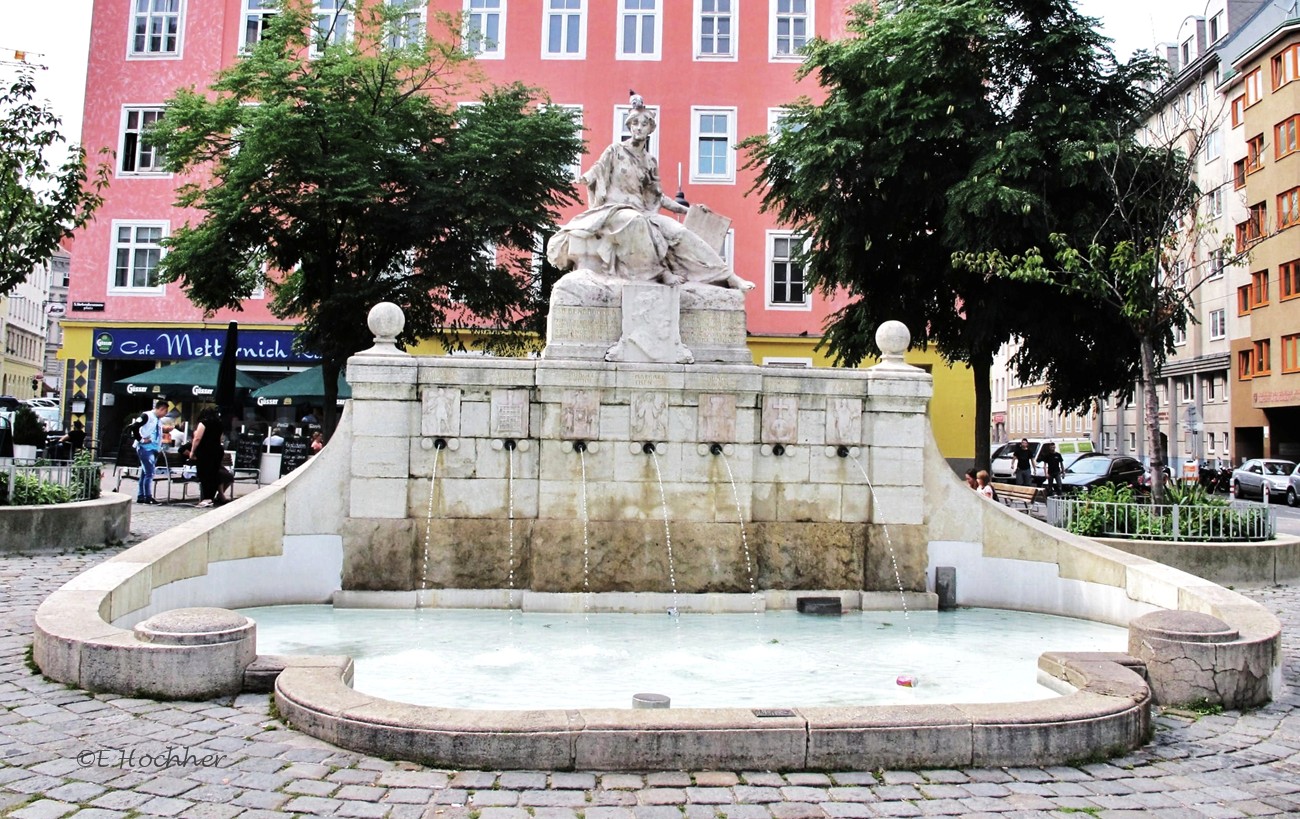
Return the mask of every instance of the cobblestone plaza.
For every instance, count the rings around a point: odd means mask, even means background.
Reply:
[[[784,774],[760,771],[647,772],[643,774],[528,771],[446,771],[344,751],[285,727],[272,715],[266,695],[243,695],[230,700],[166,703],[87,693],[48,681],[27,668],[33,613],[46,594],[114,552],[0,558],[0,814],[34,819],[155,816],[216,817],[329,816],[458,819],[811,819],[822,817],[994,816],[1219,817],[1300,815],[1300,667],[1295,660],[1295,628],[1300,622],[1300,589],[1289,587],[1248,590],[1246,594],[1277,614],[1284,624],[1284,686],[1274,703],[1255,711],[1206,715],[1158,713],[1154,741],[1133,755],[1071,767],[905,771],[843,771]],[[141,540],[191,518],[199,510],[165,506],[135,509],[132,539]]]

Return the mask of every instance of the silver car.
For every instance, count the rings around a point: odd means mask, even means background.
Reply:
[[[1286,492],[1286,500],[1288,505],[1293,507],[1300,503],[1300,464],[1295,468],[1290,475]]]
[[[1298,465],[1292,461],[1273,459],[1251,459],[1246,461],[1232,473],[1232,485],[1235,496],[1239,499],[1248,496],[1263,500],[1287,495],[1290,477]]]

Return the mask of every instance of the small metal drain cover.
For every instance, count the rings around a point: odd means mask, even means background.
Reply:
[[[792,717],[796,716],[795,711],[788,709],[752,709],[752,713],[757,717],[762,718],[787,717]]]

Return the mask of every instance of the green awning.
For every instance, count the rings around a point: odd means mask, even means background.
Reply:
[[[220,358],[201,357],[181,361],[115,381],[112,385],[113,391],[131,394],[146,394],[165,396],[174,401],[190,399],[209,400],[213,398],[219,371]],[[236,389],[253,390],[262,386],[264,382],[247,372],[236,370]]]
[[[251,396],[260,405],[266,406],[287,405],[314,401],[321,402],[325,398],[324,389],[323,370],[320,365],[289,376],[255,390]],[[350,386],[340,372],[337,384],[337,396],[340,401],[351,397]]]

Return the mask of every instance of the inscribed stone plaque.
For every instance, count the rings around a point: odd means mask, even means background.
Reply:
[[[495,438],[528,438],[529,420],[529,394],[527,390],[493,390],[491,396],[490,435]]]
[[[608,362],[694,363],[692,354],[681,342],[679,319],[680,299],[678,288],[655,284],[628,283],[623,288],[622,317],[622,334],[618,342],[609,349],[605,357]]]
[[[788,395],[775,395],[764,397],[762,417],[763,432],[761,440],[765,443],[773,443],[792,444],[798,441],[798,400],[796,396]]]
[[[846,445],[853,446],[862,444],[862,399],[858,398],[828,397],[826,404],[826,432],[825,443],[831,446]]]
[[[699,441],[707,443],[720,442],[734,442],[736,426],[736,396],[731,394],[700,394],[699,399],[699,408],[697,426]]]
[[[561,436],[567,440],[592,440],[599,438],[599,421],[600,401],[599,392],[589,390],[566,390],[561,396]]]
[[[444,388],[426,387],[422,394],[421,435],[428,437],[440,436],[451,437],[460,437],[460,429],[461,391],[455,388]]]
[[[669,416],[667,395],[659,392],[638,392],[632,394],[629,402],[631,414],[630,425],[630,436],[633,441],[665,441],[668,437]]]

